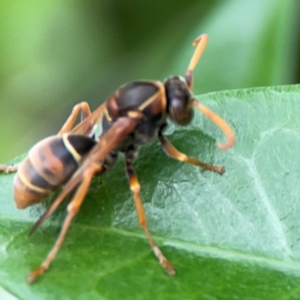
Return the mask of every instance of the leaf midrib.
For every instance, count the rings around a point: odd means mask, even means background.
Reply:
[[[206,257],[231,261],[233,262],[248,263],[254,264],[258,266],[300,276],[300,261],[294,260],[290,258],[284,259],[282,260],[256,254],[244,253],[236,250],[224,249],[213,246],[206,246],[184,241],[173,239],[168,239],[164,237],[156,235],[152,235],[154,239],[166,246],[189,252],[202,257]],[[87,224],[77,223],[73,223],[71,228],[79,228],[79,229],[95,231],[97,234],[101,231],[115,233],[119,235],[137,238],[145,240],[147,239],[142,233],[138,233],[114,227],[95,227]],[[60,227],[60,223],[51,221],[48,225],[50,227]],[[30,227],[28,224],[28,229],[32,227],[32,223],[24,221],[24,223],[30,224]],[[22,230],[25,236],[25,230]],[[151,252],[150,246],[148,251]],[[14,238],[9,242],[13,242]],[[12,219],[10,220],[14,221],[16,220]]]

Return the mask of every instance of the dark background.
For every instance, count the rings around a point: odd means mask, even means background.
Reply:
[[[259,86],[298,83],[300,78],[299,57],[299,0],[253,0],[203,1],[187,0],[183,1],[97,0],[84,1],[64,0],[41,1],[1,0],[0,6],[0,161],[4,162],[26,151],[39,140],[58,131],[76,103],[87,100],[93,109],[103,102],[118,86],[126,82],[138,79],[151,79],[162,80],[171,74],[183,75],[193,52],[192,40],[202,33],[208,33],[210,38],[208,46],[195,72],[194,91],[196,95],[212,91]]]

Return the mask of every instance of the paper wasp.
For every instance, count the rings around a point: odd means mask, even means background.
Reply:
[[[207,164],[180,152],[163,136],[163,131],[167,126],[167,117],[175,124],[183,126],[189,124],[193,116],[193,107],[197,108],[215,123],[224,133],[227,138],[226,144],[218,144],[219,148],[225,150],[233,146],[234,142],[234,134],[228,124],[220,117],[197,101],[192,94],[192,75],[207,43],[208,36],[204,34],[195,39],[193,46],[197,46],[188,67],[185,77],[173,76],[166,79],[164,83],[157,81],[137,81],[123,85],[110,96],[107,101],[92,113],[87,103],[83,102],[75,106],[71,114],[57,135],[45,139],[36,144],[29,152],[27,157],[18,165],[12,166],[0,165],[0,171],[9,172],[17,171],[14,181],[14,197],[17,207],[21,209],[39,202],[62,186],[60,194],[35,224],[29,234],[33,233],[57,208],[68,194],[77,188],[67,208],[67,214],[60,233],[52,249],[42,264],[28,275],[28,281],[33,282],[36,278],[47,270],[62,244],[72,220],[79,210],[90,185],[92,179],[95,174],[102,173],[113,165],[117,158],[118,152],[124,153],[127,176],[136,207],[139,222],[157,258],[167,273],[171,275],[176,274],[173,266],[165,257],[154,241],[147,227],[146,219],[140,196],[140,187],[138,179],[132,167],[132,163],[136,157],[140,146],[152,142],[157,135],[165,153],[175,159],[221,174],[225,171],[223,167]],[[102,132],[99,138],[95,132],[95,126],[102,125]],[[73,127],[80,112],[82,116],[82,120],[77,126]]]

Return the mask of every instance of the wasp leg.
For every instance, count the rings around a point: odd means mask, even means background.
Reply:
[[[134,171],[130,164],[126,163],[126,172],[128,177],[130,188],[133,194],[133,197],[135,202],[137,213],[140,225],[143,229],[154,252],[160,263],[164,268],[169,275],[173,275],[175,274],[175,270],[172,264],[166,259],[161,251],[155,243],[147,227],[147,223],[145,214],[141,199],[140,198],[140,185],[137,176]]]
[[[162,134],[163,133],[159,132],[158,136],[161,143],[163,149],[167,155],[177,160],[194,165],[199,166],[205,169],[221,174],[221,175],[225,172],[225,168],[221,166],[211,165],[200,161],[193,157],[189,157],[183,153],[179,152]]]
[[[55,200],[56,201],[53,201],[51,205],[41,216],[36,222],[28,234],[28,238],[29,237],[44,223],[44,221],[52,215],[63,201],[67,195],[73,188],[71,189],[66,190],[68,191],[62,190],[61,192]],[[98,175],[102,174],[107,170],[101,165],[99,165],[99,170],[95,171],[95,174],[93,175]]]
[[[0,164],[0,172],[8,173],[12,173],[17,171],[19,164],[11,165],[4,165]]]
[[[78,189],[74,197],[68,206],[67,211],[67,215],[64,222],[60,233],[52,249],[43,263],[38,268],[34,270],[28,275],[27,279],[29,283],[34,282],[37,277],[42,274],[49,268],[50,264],[54,259],[64,240],[72,220],[79,210],[90,185],[92,179],[94,174],[101,171],[102,167],[97,164],[93,164],[89,169],[87,169],[83,177],[83,180]]]
[[[69,132],[72,128],[80,112],[82,113],[81,117],[81,121],[88,117],[91,113],[90,108],[87,102],[82,102],[76,105],[75,105],[69,117],[59,132],[58,135],[62,135],[64,133]],[[13,165],[8,165],[8,166],[0,164],[0,172],[11,173],[16,172],[19,164]]]
[[[75,105],[69,117],[64,124],[61,129],[58,133],[58,135],[62,135],[64,133],[69,132],[72,128],[80,112],[81,112],[81,121],[88,117],[91,113],[89,105],[87,102],[82,102],[76,105]]]

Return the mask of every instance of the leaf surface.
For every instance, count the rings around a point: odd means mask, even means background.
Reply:
[[[164,253],[176,267],[178,272],[174,277],[166,276],[155,258],[138,224],[132,199],[125,175],[122,159],[107,174],[95,178],[80,212],[73,224],[62,248],[48,272],[35,285],[28,285],[25,281],[26,274],[41,263],[54,243],[63,220],[66,204],[61,208],[54,217],[28,239],[25,235],[44,208],[42,204],[20,212],[14,206],[12,194],[13,175],[0,175],[0,293],[8,293],[3,299],[80,299],[300,299],[300,232],[299,228],[300,198],[299,176],[300,172],[299,150],[300,146],[300,85],[227,91],[202,95],[197,98],[228,121],[236,133],[236,146],[227,152],[219,151],[214,144],[223,140],[222,132],[197,111],[191,125],[182,128],[171,125],[166,133],[171,142],[181,151],[207,162],[226,166],[226,173],[222,176],[172,160],[164,154],[157,141],[141,149],[139,158],[134,165],[142,187],[141,193],[148,220],[149,228]]]

